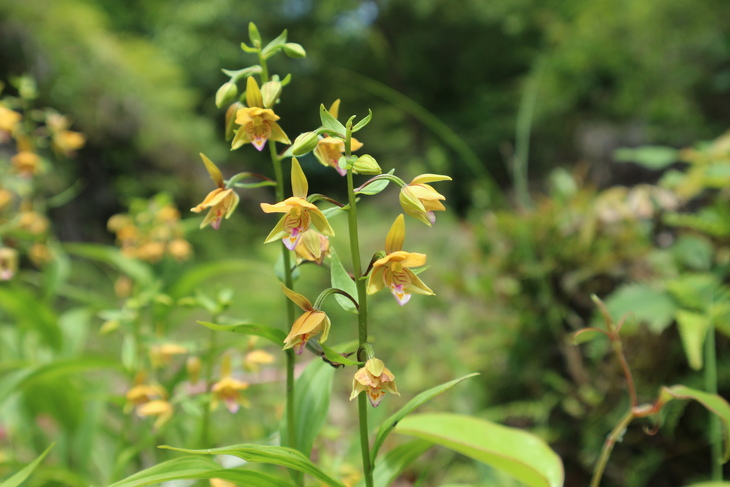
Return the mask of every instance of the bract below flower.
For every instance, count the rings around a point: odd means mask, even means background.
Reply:
[[[441,201],[446,199],[432,187],[425,183],[448,180],[452,180],[448,176],[432,174],[425,174],[415,177],[412,182],[401,189],[399,199],[402,207],[406,214],[419,220],[430,226],[434,223],[436,219],[434,211],[442,211],[446,210]]]
[[[352,400],[362,392],[365,391],[372,406],[377,407],[387,392],[400,396],[395,383],[395,376],[384,364],[382,360],[375,358],[367,360],[364,367],[360,368],[355,374],[353,379],[351,395],[349,399]]]
[[[321,332],[320,342],[324,342],[327,340],[331,324],[329,317],[322,311],[316,310],[308,299],[302,295],[291,290],[282,285],[282,289],[287,296],[305,312],[294,323],[290,332],[285,339],[283,349],[287,349],[292,348],[297,355],[301,355],[308,340],[315,336]]]
[[[263,243],[269,243],[281,239],[289,250],[294,250],[303,235],[312,224],[323,234],[333,236],[334,232],[323,213],[313,204],[306,200],[308,188],[307,180],[296,158],[292,158],[292,168],[291,172],[293,195],[281,202],[274,204],[261,203],[262,210],[266,213],[285,213]]]
[[[388,287],[398,303],[402,306],[410,300],[412,293],[428,295],[434,295],[433,291],[420,280],[410,268],[424,266],[427,258],[425,254],[401,251],[405,236],[405,227],[404,218],[402,214],[396,218],[387,236],[385,246],[386,256],[373,263],[373,267],[368,279],[367,290],[368,294],[375,294],[384,287]]]

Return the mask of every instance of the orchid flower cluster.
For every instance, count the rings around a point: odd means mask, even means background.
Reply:
[[[340,100],[336,100],[327,110],[322,104],[319,111],[321,126],[298,136],[293,142],[279,124],[280,118],[275,111],[282,98],[283,89],[292,78],[269,75],[267,60],[280,51],[294,58],[306,56],[300,45],[287,42],[287,31],[265,46],[254,24],[249,25],[250,46],[242,42],[243,51],[258,55],[258,64],[236,71],[223,71],[231,78],[217,91],[216,102],[220,109],[226,105],[226,136],[231,142],[231,150],[245,149],[249,145],[261,152],[268,146],[273,170],[273,178],[246,172],[238,173],[226,180],[218,166],[202,153],[201,158],[216,187],[191,212],[207,212],[200,227],[209,225],[217,231],[223,219],[231,216],[240,201],[236,189],[269,184],[276,187],[276,202],[260,204],[262,212],[282,214],[262,243],[280,242],[284,266],[281,287],[287,299],[289,329],[282,346],[287,353],[287,407],[288,437],[282,441],[290,446],[295,445],[292,409],[293,369],[296,355],[301,355],[310,345],[333,364],[359,366],[353,377],[351,399],[359,398],[361,438],[365,439],[363,454],[367,456],[367,417],[363,400],[367,397],[373,407],[378,406],[387,392],[398,395],[395,376],[375,354],[368,340],[367,297],[387,288],[400,306],[407,305],[413,294],[434,295],[433,291],[417,275],[427,262],[426,254],[404,250],[406,227],[404,214],[429,226],[435,223],[435,212],[446,210],[442,202],[446,198],[429,184],[452,179],[445,175],[422,174],[407,183],[391,172],[384,174],[375,158],[367,154],[353,155],[365,145],[352,136],[370,123],[372,112],[355,124],[355,115],[343,124],[338,119]],[[294,290],[293,268],[306,261],[322,264],[330,254],[330,240],[336,236],[329,219],[341,213],[347,214],[351,257],[354,268],[345,280],[333,279],[334,287],[324,290],[314,302]],[[396,217],[385,239],[384,248],[373,255],[368,266],[364,268],[359,247],[357,209],[360,197],[376,195],[385,189],[390,182],[400,185],[399,201],[403,212]],[[344,308],[358,314],[356,331],[359,343],[355,362],[325,346],[331,326],[348,326],[344,323],[333,323],[322,307],[325,298],[335,294]],[[318,194],[309,194],[308,180],[298,159],[311,152],[322,166],[331,168],[343,177],[348,191],[348,201],[343,202]],[[287,196],[284,188],[282,162],[290,160],[291,196]],[[354,176],[371,176],[356,189]],[[238,97],[238,82],[245,83],[245,91]],[[331,258],[331,270],[342,265]],[[254,177],[258,182],[243,182]],[[277,148],[276,143],[284,144],[284,149]],[[294,306],[303,312],[297,316]]]

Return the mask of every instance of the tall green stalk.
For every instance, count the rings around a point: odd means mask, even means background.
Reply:
[[[723,454],[722,449],[722,439],[721,434],[722,428],[719,416],[712,414],[709,419],[708,430],[709,438],[711,445],[711,459],[712,463],[711,470],[711,479],[714,481],[722,481],[723,478],[722,467]],[[706,338],[705,347],[705,365],[704,370],[705,384],[705,388],[708,393],[717,394],[718,390],[717,381],[717,367],[715,339],[715,326],[712,322]]]
[[[364,360],[362,347],[366,344],[368,339],[367,316],[367,303],[366,280],[362,273],[362,265],[360,257],[356,202],[352,169],[348,167],[347,172],[348,201],[349,205],[348,214],[348,223],[350,247],[359,304],[358,319],[358,339],[359,345],[358,360]],[[372,463],[370,457],[368,418],[367,401],[366,395],[360,393],[358,400],[359,428],[364,478],[367,487],[373,487]],[[351,133],[348,129],[345,145],[346,157],[351,157]]]

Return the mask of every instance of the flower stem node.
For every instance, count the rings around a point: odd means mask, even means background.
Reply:
[[[375,294],[384,287],[388,287],[400,306],[404,305],[411,299],[411,293],[430,295],[434,295],[433,291],[420,280],[409,268],[422,266],[426,264],[427,255],[420,253],[412,253],[401,250],[405,237],[405,223],[402,213],[395,220],[386,238],[385,248],[386,256],[374,261],[367,285],[367,294]]]
[[[352,400],[362,392],[365,391],[372,406],[377,407],[380,403],[387,392],[400,396],[395,383],[395,376],[384,364],[382,360],[375,358],[371,358],[366,362],[364,367],[360,368],[355,374],[353,379],[352,392],[349,399]]]

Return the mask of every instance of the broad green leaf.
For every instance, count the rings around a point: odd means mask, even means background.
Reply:
[[[681,340],[689,365],[696,370],[702,369],[703,359],[703,347],[707,334],[707,330],[711,326],[710,317],[705,314],[679,309],[676,314],[676,319]]]
[[[150,266],[138,260],[127,258],[116,248],[97,244],[73,243],[63,244],[63,248],[70,254],[104,263],[111,266],[130,277],[140,284],[144,286],[151,284],[154,279],[154,274]]]
[[[248,470],[234,469],[224,469],[212,459],[205,457],[194,456],[173,459],[159,464],[139,472],[127,478],[113,484],[109,487],[136,487],[157,484],[174,480],[187,479],[203,479],[218,478],[229,481],[240,482],[244,485],[255,487],[291,487],[290,483],[270,475]]]
[[[22,469],[4,481],[0,483],[4,487],[16,487],[23,483],[43,460],[56,443],[49,446],[41,455]]]
[[[536,436],[521,430],[504,426],[478,418],[447,413],[412,415],[401,420],[396,429],[396,433],[414,436],[451,449],[509,474],[530,487],[559,487],[563,485],[564,471],[561,459],[544,441]]]
[[[610,313],[617,320],[626,315],[630,316],[639,322],[645,322],[653,332],[659,333],[672,323],[676,309],[676,305],[669,294],[664,289],[643,283],[631,283],[620,287],[604,301]]]
[[[334,372],[335,368],[320,360],[315,360],[310,362],[295,384],[295,395],[294,402],[295,406],[296,442],[296,449],[308,457],[310,453],[315,439],[326,420],[329,409]],[[281,423],[280,434],[282,439],[286,438],[287,425],[285,417]]]
[[[328,130],[333,132],[339,136],[344,139],[346,130],[343,124],[340,122],[327,111],[327,110],[322,103],[320,106],[320,116],[323,127]]]
[[[331,250],[331,283],[332,287],[340,289],[348,293],[356,300],[358,299],[357,287],[354,281],[347,272],[338,257],[334,247]],[[338,294],[333,295],[337,301],[344,310],[353,313],[357,313],[357,309],[352,301],[345,296]]]
[[[422,392],[413,398],[394,414],[384,421],[380,426],[371,450],[371,458],[375,459],[380,448],[385,439],[401,420],[413,411],[436,396],[444,392],[464,380],[480,374],[476,373],[471,373]]]
[[[725,399],[718,395],[694,389],[681,385],[677,385],[669,387],[663,387],[660,393],[659,402],[665,403],[672,399],[692,399],[697,401],[702,404],[705,408],[719,417],[723,424],[724,436],[724,462],[730,461],[730,405]]]
[[[209,455],[234,455],[249,462],[278,465],[311,475],[314,478],[332,487],[346,487],[343,483],[330,477],[319,469],[306,457],[302,453],[291,448],[267,445],[241,444],[219,448],[198,450],[183,449],[166,446],[162,446],[158,448],[169,449],[186,453]]]
[[[122,368],[118,361],[95,357],[76,357],[78,358],[65,359],[22,369],[6,375],[0,383],[0,404],[13,393],[31,385],[40,380],[44,380],[95,369],[108,368]]]
[[[267,326],[249,323],[242,323],[226,325],[222,325],[203,321],[196,322],[213,330],[245,334],[246,335],[253,335],[268,339],[281,347],[286,337],[286,333],[282,330]]]
[[[43,341],[55,350],[61,350],[63,343],[63,337],[58,322],[58,318],[51,307],[39,299],[35,292],[20,286],[0,287],[0,309],[13,318],[18,328],[36,331]]]
[[[691,269],[699,271],[707,271],[711,269],[715,251],[711,242],[705,237],[698,235],[681,235],[670,249],[675,259]]]
[[[700,312],[705,310],[712,305],[720,288],[720,280],[714,274],[708,273],[688,273],[671,280],[667,284],[667,288],[671,295],[684,307],[693,309]]]
[[[176,299],[192,294],[195,289],[206,282],[227,274],[235,274],[243,272],[250,272],[263,269],[262,263],[256,261],[240,259],[226,259],[195,266],[178,279],[168,292],[170,296]]]
[[[614,157],[617,162],[633,162],[649,169],[657,170],[663,169],[679,160],[679,154],[678,150],[670,147],[648,145],[643,147],[633,148],[623,148],[617,149],[614,153]]]
[[[392,179],[386,178],[379,178],[374,183],[369,184],[360,190],[356,191],[358,195],[362,194],[367,195],[375,195],[381,192],[388,186]],[[389,175],[393,175],[395,170],[392,169],[385,174]]]
[[[397,477],[414,461],[434,445],[430,442],[421,440],[413,440],[391,450],[375,463],[375,467],[373,473],[373,479],[375,487],[389,487]],[[359,487],[363,486],[365,482],[360,482]]]

